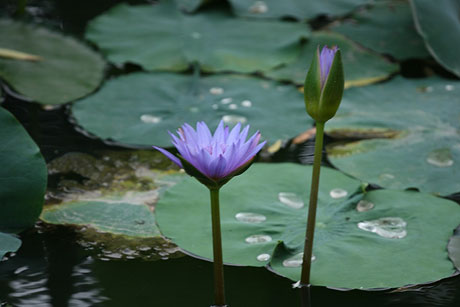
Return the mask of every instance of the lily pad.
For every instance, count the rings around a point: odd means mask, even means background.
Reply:
[[[346,91],[340,108],[335,118],[326,125],[326,131],[329,135],[340,138],[362,139],[349,143],[341,143],[333,144],[327,148],[331,163],[344,172],[363,181],[374,183],[386,188],[395,189],[417,188],[421,191],[444,195],[448,195],[460,191],[460,174],[457,170],[457,163],[460,163],[460,140],[459,127],[460,106],[457,101],[460,93],[460,82],[433,77],[422,79],[406,79],[398,77],[389,82]]]
[[[41,216],[42,221],[52,224],[68,224],[86,226],[97,229],[102,232],[141,238],[156,237],[160,235],[155,223],[154,215],[147,205],[135,204],[122,202],[82,201],[50,207],[47,207]]]
[[[417,31],[422,36],[429,51],[433,56],[444,68],[460,77],[460,60],[457,53],[460,33],[460,17],[458,13],[460,10],[460,5],[459,1],[453,0],[436,1],[416,0],[410,1]]]
[[[357,86],[361,86],[383,80],[399,70],[399,65],[390,62],[378,55],[359,47],[354,43],[340,34],[331,32],[319,31],[314,33],[309,41],[303,47],[301,54],[296,61],[279,68],[264,73],[265,76],[278,80],[287,81],[291,81],[297,84],[303,84],[305,79],[306,73],[312,58],[315,54],[318,46],[328,45],[330,46],[337,45],[341,50],[342,58],[345,69],[345,87]]]
[[[399,60],[404,60],[412,58],[425,58],[430,56],[425,46],[423,40],[418,34],[415,29],[410,8],[408,1],[394,0],[389,1],[376,1],[372,7],[357,12],[340,24],[332,27],[332,30],[343,34],[355,41],[370,49],[383,53],[388,54]]]
[[[257,1],[253,0],[249,1],[245,0],[229,0],[235,13],[240,16],[249,17],[274,18],[287,17],[292,17],[301,20],[311,19],[320,15],[334,16],[346,14],[360,6],[368,3],[371,1],[365,0],[339,0],[317,1],[293,0],[285,0],[281,1],[277,0],[271,0]]]
[[[216,127],[221,119],[230,125],[242,122],[260,130],[263,137],[271,142],[292,137],[305,130],[312,122],[306,114],[302,94],[293,86],[248,76],[230,75],[217,75],[200,78],[196,76],[191,76],[166,73],[136,73],[109,80],[99,92],[73,105],[72,113],[78,123],[87,131],[101,138],[131,145],[146,145],[171,146],[168,130],[174,131],[185,122],[192,124],[198,121],[204,121],[211,127]],[[289,118],[289,121],[277,121],[276,118]]]
[[[41,212],[42,208],[47,181],[46,165],[39,149],[18,121],[9,112],[0,107],[0,122],[2,123],[0,127],[0,161],[2,161],[2,166],[0,170],[0,231],[7,232],[18,232],[33,225]]]
[[[449,257],[454,264],[457,270],[460,271],[460,226],[454,231],[454,235],[450,238],[448,245],[448,247]]]
[[[0,232],[0,262],[6,254],[12,252],[16,252],[20,247],[22,243],[20,239],[19,239],[13,235]]]
[[[181,71],[186,70],[191,64],[198,63],[203,71],[211,72],[220,71],[251,72],[267,70],[292,61],[300,54],[300,40],[308,37],[310,32],[308,25],[298,23],[274,21],[254,21],[236,18],[226,11],[211,10],[193,15],[188,15],[179,11],[173,1],[163,1],[154,5],[130,6],[123,4],[117,6],[90,22],[85,36],[97,45],[110,61],[119,65],[129,62],[140,65],[147,70],[158,70]]]
[[[21,94],[28,97],[37,102],[44,104],[59,104],[69,102],[85,96],[95,90],[102,81],[105,63],[99,55],[81,43],[73,39],[40,27],[7,20],[0,20],[0,47],[11,49],[16,51],[38,56],[38,60],[33,61],[14,59],[0,58],[0,76],[14,89]]]
[[[455,269],[447,257],[446,243],[460,218],[460,207],[453,202],[413,191],[391,191],[379,190],[362,194],[360,182],[329,168],[323,168],[321,174],[318,211],[315,238],[312,284],[332,287],[355,288],[395,287],[435,280],[451,275]],[[221,217],[224,261],[231,264],[257,266],[270,265],[272,270],[296,281],[300,275],[300,261],[284,262],[302,251],[306,226],[307,202],[312,167],[285,163],[281,164],[255,164],[245,174],[234,179],[221,189]],[[167,191],[156,207],[157,221],[162,233],[188,252],[208,259],[212,258],[211,220],[207,189],[190,177]],[[399,225],[391,224],[389,228],[383,222],[385,232],[370,229],[369,221],[387,218],[403,221]],[[363,227],[358,227],[358,223],[366,223]]]

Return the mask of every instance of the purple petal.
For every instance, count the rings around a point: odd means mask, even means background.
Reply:
[[[324,46],[319,56],[320,70],[320,77],[321,89],[322,89],[328,77],[329,73],[335,54],[338,49],[337,46],[330,48],[326,47],[328,46]]]
[[[179,158],[172,154],[168,151],[162,148],[155,146],[152,147],[159,151],[163,154],[173,162],[179,166],[179,167],[183,168],[182,164]]]

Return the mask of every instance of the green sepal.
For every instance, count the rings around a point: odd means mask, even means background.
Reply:
[[[321,122],[325,122],[333,117],[336,113],[338,109],[343,95],[344,87],[344,74],[340,50],[336,51],[329,73],[328,77],[325,83],[321,94],[320,103],[320,111],[319,118],[315,120]]]
[[[316,54],[316,55],[313,59],[305,80],[304,91],[304,98],[307,112],[316,122],[324,123],[334,116],[340,104],[342,98],[344,87],[344,75],[340,49],[336,52],[327,78],[322,89],[321,86],[320,50],[319,49],[319,45]]]
[[[186,173],[191,176],[194,177],[201,183],[210,189],[219,189],[234,177],[239,175],[246,171],[250,167],[254,160],[252,159],[225,177],[216,180],[208,177],[202,173],[190,163],[186,160],[180,155],[176,155],[179,158]]]
[[[319,117],[320,111],[321,83],[321,76],[319,60],[320,54],[319,47],[318,45],[316,55],[313,59],[307,74],[304,85],[304,99],[307,112],[315,121]]]

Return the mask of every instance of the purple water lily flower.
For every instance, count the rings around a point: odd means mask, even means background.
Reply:
[[[187,171],[187,163],[200,172],[201,174],[215,182],[217,182],[228,177],[252,160],[252,159],[261,149],[265,145],[266,141],[259,144],[261,134],[257,132],[247,140],[249,125],[241,130],[241,125],[239,122],[231,131],[221,120],[213,136],[207,126],[203,121],[196,124],[196,132],[189,124],[185,123],[177,132],[178,136],[168,132],[171,136],[173,145],[176,147],[180,155],[179,157],[174,155],[162,148],[153,146],[176,164]],[[193,172],[192,175],[199,179]]]
[[[329,74],[336,51],[337,53],[338,47],[336,46],[331,47],[333,48],[329,48],[325,45],[322,49],[320,55],[319,54],[320,72],[320,78],[321,88],[322,90]]]

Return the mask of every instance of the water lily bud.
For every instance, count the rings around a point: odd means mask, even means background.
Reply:
[[[329,48],[325,45],[320,53],[318,45],[316,55],[313,59],[305,80],[304,91],[304,97],[307,111],[310,116],[318,122],[323,123],[332,118],[335,114],[340,104],[342,98],[344,87],[344,76],[340,50],[336,46]]]

